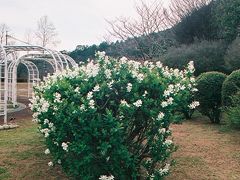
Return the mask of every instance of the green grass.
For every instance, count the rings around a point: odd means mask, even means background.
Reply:
[[[46,165],[51,159],[50,155],[45,155],[44,151],[46,148],[44,144],[44,139],[37,129],[37,125],[30,120],[24,120],[19,123],[20,127],[15,129],[0,131],[0,180],[5,179],[32,179],[36,180],[49,179],[66,179],[66,178],[60,167],[55,167],[51,168]]]
[[[6,179],[10,178],[10,175],[6,168],[0,167],[0,179]]]
[[[174,140],[179,147],[176,153],[174,153],[175,164],[171,170],[171,175],[165,179],[171,180],[188,179],[210,179],[226,179],[227,176],[231,179],[239,179],[240,175],[239,166],[238,162],[240,161],[240,149],[239,132],[235,131],[225,132],[224,133],[220,131],[222,126],[212,124],[204,117],[195,112],[193,120],[184,122],[180,125],[175,125],[175,129],[173,130]],[[26,119],[19,122],[20,127],[15,129],[0,131],[0,180],[53,180],[63,180],[67,179],[59,166],[51,168],[46,165],[51,159],[51,155],[45,155],[44,152],[46,148],[44,144],[44,139],[37,129],[37,125],[30,120],[32,119]],[[215,163],[219,163],[216,167]],[[225,169],[229,171],[224,172]],[[227,164],[221,163],[226,162]]]

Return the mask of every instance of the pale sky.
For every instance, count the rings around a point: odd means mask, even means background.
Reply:
[[[42,16],[47,15],[56,28],[58,33],[58,37],[61,41],[57,48],[60,50],[73,50],[78,45],[85,45],[98,44],[103,41],[103,37],[106,33],[108,25],[104,19],[112,20],[116,17],[122,16],[133,17],[135,16],[134,4],[140,0],[0,0],[0,23],[6,23],[11,29],[11,31],[15,37],[24,40],[24,35],[27,29],[36,29],[38,19]],[[169,0],[163,0],[167,4]],[[154,0],[146,0],[150,2]]]

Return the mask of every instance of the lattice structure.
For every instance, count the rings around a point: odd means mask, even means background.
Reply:
[[[77,66],[76,62],[70,57],[55,50],[48,49],[40,46],[25,45],[23,46],[8,45],[4,46],[1,45],[0,48],[0,90],[0,116],[4,116],[4,123],[7,123],[7,106],[8,102],[13,104],[14,107],[17,103],[17,69],[19,64],[23,64],[26,68],[28,72],[28,97],[32,97],[32,90],[34,85],[40,81],[39,76],[39,72],[38,68],[34,62],[35,61],[39,61],[46,62],[50,64],[54,72],[58,72],[71,67]]]

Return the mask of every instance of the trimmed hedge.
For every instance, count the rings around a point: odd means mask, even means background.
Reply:
[[[236,128],[236,129],[240,130],[240,91],[235,94],[237,95],[232,96],[231,99],[232,106],[226,109],[226,111],[225,111],[227,115],[228,123],[232,128]]]
[[[240,70],[235,70],[237,71],[233,71],[226,79],[223,84],[222,93],[222,97],[223,105],[226,106],[231,106],[232,102],[231,104],[231,96],[235,95],[239,90],[240,88]]]
[[[221,99],[221,95],[222,85],[226,77],[226,75],[222,73],[218,72],[208,72],[200,75],[197,79],[197,87],[198,91],[196,95],[197,97],[196,96],[197,99],[200,103],[199,109],[202,114],[208,116],[210,119],[212,123],[220,123],[220,115],[221,111],[220,109],[222,100]]]
[[[226,70],[225,71],[224,57],[226,49],[226,45],[220,41],[204,41],[200,42],[196,42],[192,44],[188,45],[180,45],[182,46],[176,48],[174,47],[170,48],[163,58],[163,64],[173,68],[177,68],[182,69],[188,61],[193,60],[195,64],[195,70],[196,68],[195,75],[197,76],[204,72],[215,71],[225,72]]]

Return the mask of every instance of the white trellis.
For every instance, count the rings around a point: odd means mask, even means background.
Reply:
[[[38,68],[34,62],[35,61],[44,61],[48,62],[51,66],[54,72],[58,72],[71,67],[77,66],[76,62],[70,57],[55,50],[48,49],[40,46],[24,45],[25,46],[9,45],[4,46],[0,45],[0,87],[0,116],[4,116],[4,123],[7,123],[7,102],[13,103],[14,107],[17,103],[17,69],[19,64],[23,64],[27,68],[28,76],[28,97],[32,97],[32,89],[34,85],[39,82],[39,72]]]
[[[29,99],[32,95],[33,90],[33,86],[39,82],[39,71],[37,67],[33,62],[19,59],[16,61],[11,62],[9,66],[8,67],[8,100],[12,102],[14,107],[16,106],[17,102],[17,69],[19,64],[22,63],[27,68],[28,74],[28,90],[27,88],[28,94],[27,92]]]

